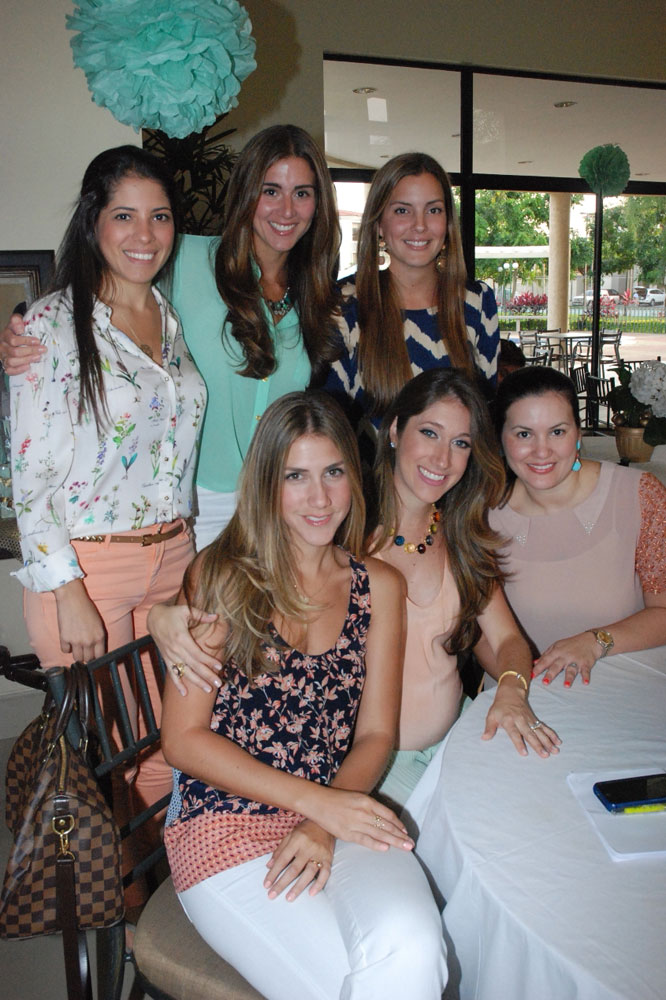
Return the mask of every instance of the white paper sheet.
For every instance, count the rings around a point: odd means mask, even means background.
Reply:
[[[598,772],[573,773],[568,775],[567,781],[573,793],[612,859],[618,861],[636,859],[649,855],[666,857],[666,811],[633,814],[611,813],[602,804],[593,791],[593,786],[596,782],[659,772],[666,770],[664,765],[639,763],[629,769]]]

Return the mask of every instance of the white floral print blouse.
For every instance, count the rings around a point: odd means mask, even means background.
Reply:
[[[92,415],[85,414],[78,423],[79,365],[69,292],[57,292],[38,301],[26,315],[26,334],[38,337],[49,350],[26,374],[11,378],[12,487],[21,539],[24,567],[15,574],[25,587],[34,591],[49,591],[83,575],[70,541],[78,537],[124,531],[172,521],[192,514],[193,479],[206,400],[205,384],[187,350],[176,314],[157,290],[152,289],[162,314],[162,367],[148,358],[126,335],[111,324],[111,308],[96,300],[93,315],[94,333],[100,353],[109,418],[99,433]]]

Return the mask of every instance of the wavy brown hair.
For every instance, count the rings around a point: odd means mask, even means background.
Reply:
[[[371,538],[371,552],[381,551],[397,531],[399,520],[399,502],[394,485],[395,456],[400,447],[400,440],[407,422],[438,401],[455,398],[470,413],[471,454],[464,476],[436,503],[441,513],[440,528],[443,534],[447,557],[460,597],[460,615],[458,623],[446,645],[449,653],[457,653],[474,645],[479,635],[478,616],[483,612],[495,588],[502,579],[496,552],[502,539],[489,527],[487,513],[489,508],[497,505],[504,487],[504,472],[502,462],[494,447],[494,438],[487,406],[479,391],[466,374],[453,369],[434,369],[417,376],[406,384],[385,413],[379,433],[375,469],[379,498],[379,526]],[[390,428],[397,420],[397,450],[390,447]]]
[[[365,391],[368,395],[373,415],[381,415],[394,397],[412,376],[404,334],[404,318],[397,290],[389,270],[379,271],[379,228],[381,219],[396,185],[405,177],[431,174],[442,188],[447,222],[445,265],[443,271],[437,270],[437,318],[441,337],[453,366],[473,374],[474,367],[468,341],[464,313],[466,273],[458,222],[448,176],[438,162],[424,153],[406,153],[392,158],[374,175],[360,226],[356,286],[360,332],[359,347],[359,366]]]
[[[312,369],[312,385],[321,382],[328,364],[339,356],[340,347],[333,316],[338,311],[339,295],[335,284],[340,235],[335,195],[324,158],[311,136],[296,125],[276,125],[263,130],[250,140],[239,155],[231,174],[225,204],[224,226],[215,260],[215,273],[218,290],[229,310],[227,319],[231,334],[242,348],[245,364],[238,374],[259,380],[272,373],[276,366],[275,352],[271,329],[265,315],[253,251],[253,221],[266,171],[277,161],[290,157],[298,157],[307,161],[315,177],[316,210],[310,227],[289,253],[287,266],[290,297],[299,314],[302,336]]]
[[[190,606],[217,613],[229,628],[221,656],[224,662],[233,659],[234,665],[252,679],[260,672],[275,670],[276,665],[269,651],[278,645],[268,626],[276,613],[284,619],[297,620],[313,612],[313,607],[298,592],[296,567],[288,532],[281,517],[281,496],[287,457],[292,444],[304,434],[320,435],[331,440],[340,449],[351,490],[351,506],[333,541],[357,556],[362,551],[365,514],[358,449],[352,429],[338,404],[324,392],[310,391],[289,393],[275,401],[264,413],[249,447],[240,478],[238,503],[235,514],[220,536],[198,557],[196,578],[189,568],[185,581],[185,593]]]

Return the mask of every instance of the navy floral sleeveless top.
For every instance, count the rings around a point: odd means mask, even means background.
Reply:
[[[212,712],[211,729],[229,739],[263,762],[291,774],[329,785],[349,750],[365,677],[365,647],[370,618],[370,591],[366,567],[349,556],[351,572],[350,597],[346,619],[335,645],[325,653],[310,656],[284,645],[270,648],[268,654],[277,666],[276,672],[259,674],[252,683],[230,660]],[[207,812],[260,815],[280,812],[277,808],[214,788],[185,774],[181,774],[179,785],[181,800],[180,823]]]

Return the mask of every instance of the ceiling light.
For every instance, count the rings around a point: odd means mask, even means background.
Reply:
[[[568,108],[576,105],[579,102],[573,101],[562,101],[558,102],[555,102],[553,106],[556,108]]]
[[[367,108],[368,120],[372,122],[388,122],[387,102],[384,98],[369,97],[367,100]]]
[[[377,88],[373,87],[361,87],[353,89],[353,93],[361,95],[368,95],[376,92]]]

